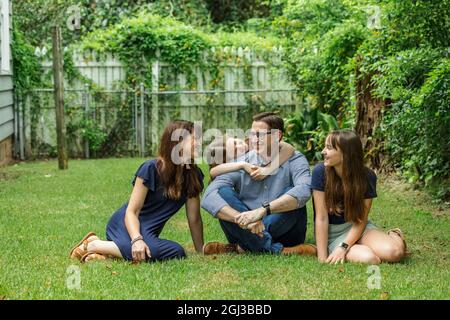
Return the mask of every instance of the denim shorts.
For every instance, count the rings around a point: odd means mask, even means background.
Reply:
[[[347,222],[343,224],[329,224],[328,231],[328,251],[329,253],[333,252],[336,247],[342,242],[344,242],[353,225],[351,222]],[[370,229],[377,229],[379,228],[369,220],[361,236],[361,239]]]

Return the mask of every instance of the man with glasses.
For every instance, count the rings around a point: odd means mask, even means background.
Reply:
[[[252,180],[249,174],[243,170],[224,174],[217,177],[209,186],[205,192],[202,202],[202,207],[220,221],[220,225],[229,243],[212,242],[205,245],[203,251],[207,255],[214,254],[250,252],[283,254],[316,255],[316,248],[312,245],[304,244],[307,220],[306,205],[311,196],[310,185],[311,176],[308,163],[304,155],[296,151],[293,156],[270,175],[261,181]],[[258,167],[273,166],[279,166],[276,162],[279,149],[279,144],[283,137],[284,129],[284,120],[273,113],[267,112],[255,116],[249,135],[249,141],[252,150],[236,161],[245,161]]]

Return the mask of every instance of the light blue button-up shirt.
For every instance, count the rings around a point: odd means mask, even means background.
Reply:
[[[261,207],[263,203],[272,201],[279,198],[284,194],[289,195],[297,199],[299,208],[304,207],[311,196],[310,184],[311,180],[309,165],[304,155],[296,151],[295,154],[286,162],[272,175],[261,181],[256,181],[252,179],[248,173],[242,170],[225,174],[219,176],[210,184],[206,190],[202,200],[201,206],[215,217],[222,208],[228,205],[219,194],[219,189],[223,187],[233,187],[238,194],[241,200],[245,205],[252,210]],[[262,158],[254,151],[249,152],[236,161],[246,161],[254,165],[261,166],[262,162]]]

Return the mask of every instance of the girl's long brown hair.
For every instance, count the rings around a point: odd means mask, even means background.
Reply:
[[[236,158],[237,154],[236,145],[231,156],[227,154],[227,140],[233,137],[226,135],[224,135],[211,143],[206,149],[206,153],[207,161],[209,165],[209,171],[218,165],[227,163],[229,158]],[[248,138],[244,141],[248,144]],[[221,156],[221,158],[217,157]]]
[[[192,134],[194,134],[194,125],[192,122],[180,120],[176,120],[167,125],[162,135],[159,148],[159,153],[157,163],[158,172],[164,188],[164,192],[165,196],[171,199],[178,200],[182,197],[183,193],[186,193],[188,198],[193,198],[198,196],[202,191],[202,185],[199,173],[200,169],[194,164],[189,164],[189,168],[185,165],[176,165],[172,160],[172,149],[179,144],[179,141],[172,141],[172,135],[176,129],[183,129]]]
[[[217,166],[218,165],[223,164],[227,162],[227,158],[226,145],[228,138],[229,137],[225,135],[221,137],[212,142],[206,149],[207,160],[210,168],[210,170]],[[219,160],[218,158],[221,154],[221,158]]]
[[[334,167],[326,167],[325,201],[327,209],[334,214],[341,215],[345,210],[345,220],[351,222],[358,223],[363,222],[365,210],[364,205],[364,199],[368,184],[367,179],[367,169],[364,165],[362,142],[355,132],[348,130],[340,130],[334,131],[328,136],[330,143],[334,149],[341,151],[343,156],[342,173],[342,177],[339,177]],[[340,199],[344,199],[343,207]]]

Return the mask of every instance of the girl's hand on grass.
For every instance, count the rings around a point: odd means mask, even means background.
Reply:
[[[146,260],[146,256],[151,259],[151,252],[149,248],[146,243],[142,240],[138,240],[140,241],[135,242],[132,247],[132,255],[133,261],[138,262],[144,261]]]
[[[345,249],[341,247],[337,247],[329,256],[326,261],[326,262],[331,264],[344,263],[345,261],[346,255],[346,251]]]

